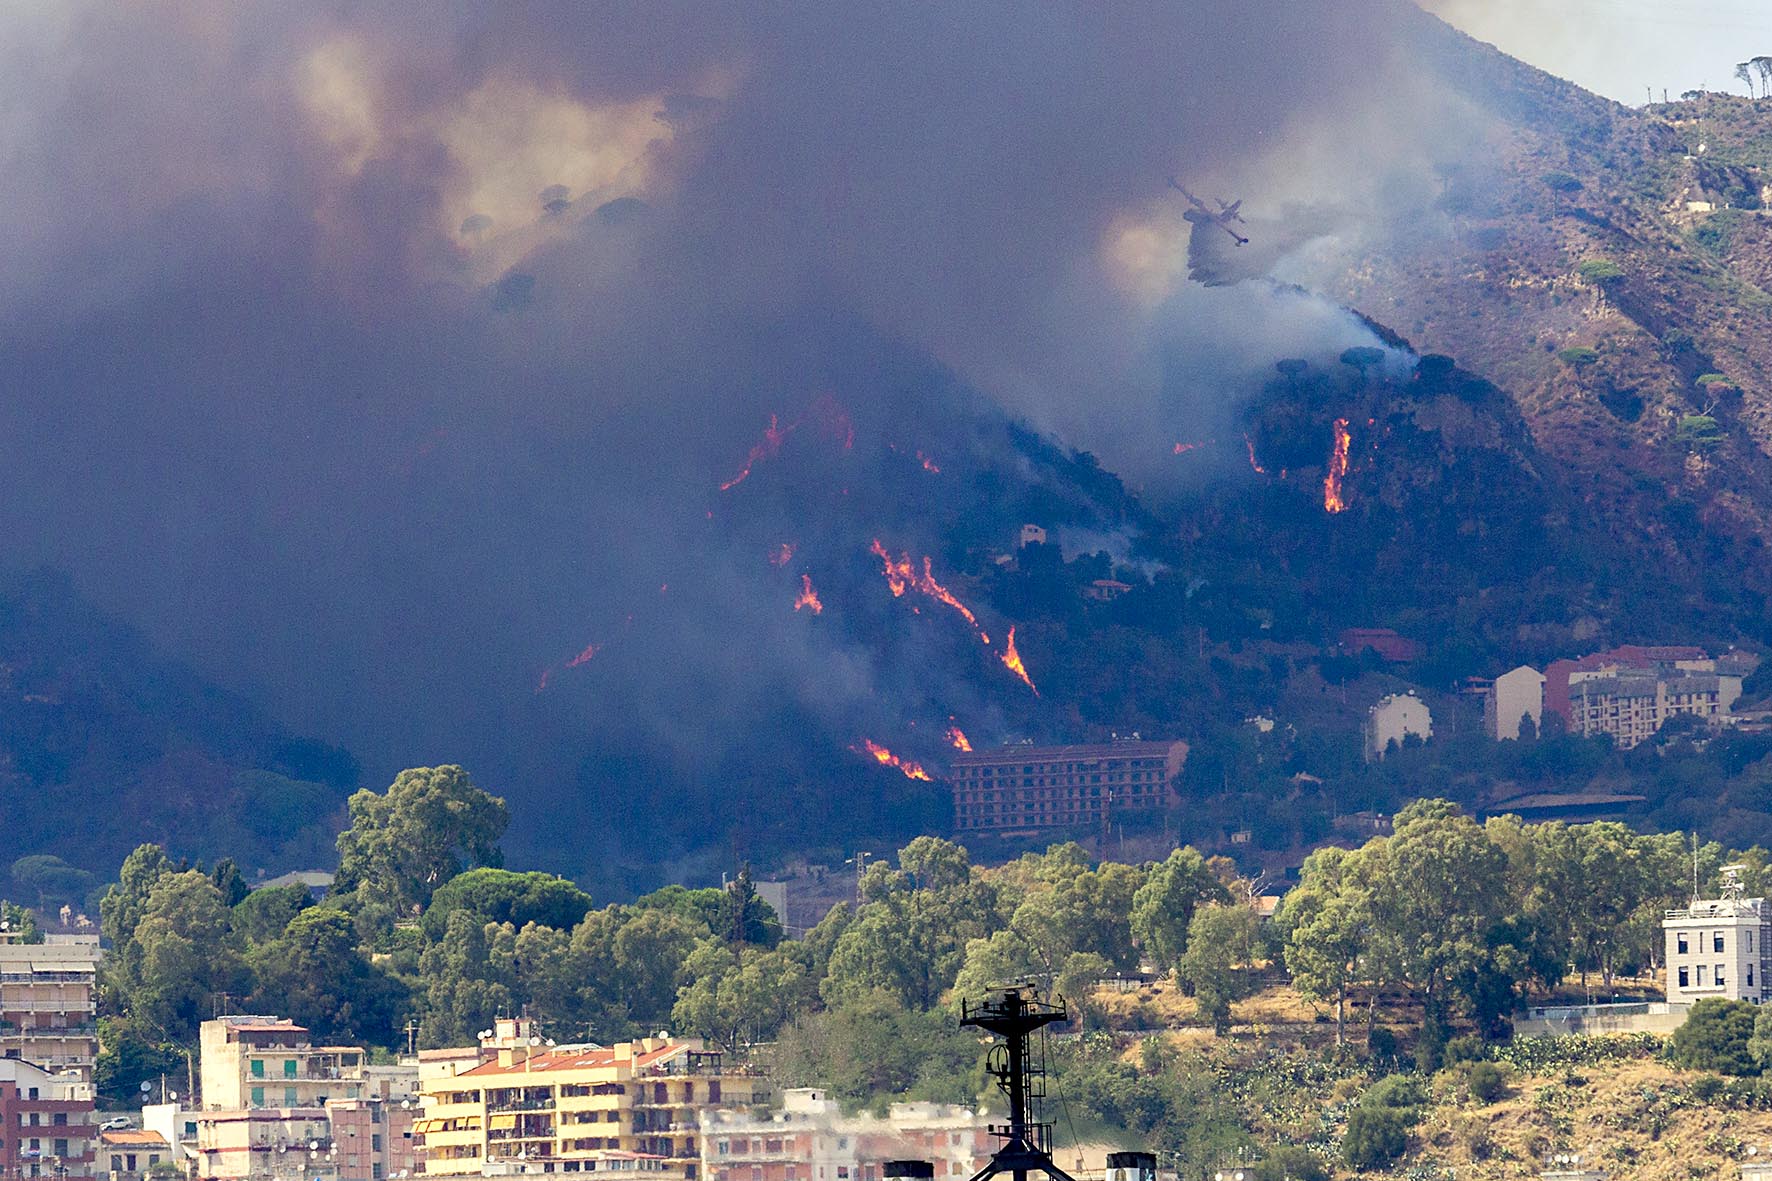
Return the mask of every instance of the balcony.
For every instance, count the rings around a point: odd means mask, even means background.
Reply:
[[[551,1111],[555,1109],[556,1104],[553,1098],[521,1100],[488,1104],[486,1108],[488,1112],[497,1113]]]

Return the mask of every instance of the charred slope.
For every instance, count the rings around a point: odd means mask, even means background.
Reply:
[[[158,841],[177,854],[206,858],[232,856],[245,868],[327,864],[343,798],[355,784],[356,766],[347,753],[288,733],[247,702],[222,691],[151,648],[138,634],[83,602],[63,578],[39,572],[0,579],[0,773],[9,843],[15,854],[48,852],[105,877],[138,842]]]

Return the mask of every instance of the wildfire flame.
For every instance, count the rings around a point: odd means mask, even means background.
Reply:
[[[923,468],[930,473],[937,474],[941,474],[941,468],[937,465],[933,459],[926,455],[921,450],[915,453]]]
[[[971,752],[973,748],[968,738],[956,724],[947,728],[946,737],[952,747],[962,752]]]
[[[589,644],[575,656],[566,662],[565,667],[570,668],[580,667],[593,658],[598,650],[595,644]]]
[[[1205,444],[1198,442],[1175,442],[1173,449],[1173,455],[1181,455],[1201,447]]]
[[[1015,628],[1010,626],[1005,649],[1000,658],[1003,664],[1023,682],[1037,697],[1039,693],[1028,674],[1015,644]]]
[[[880,541],[873,539],[869,550],[882,560],[886,579],[894,597],[902,597],[911,589],[928,596],[956,610],[976,631],[979,627],[977,618],[970,609],[935,579],[932,573],[932,559],[928,556],[922,557],[922,570],[918,573],[908,552],[895,561]],[[980,639],[988,645],[990,641],[988,635],[979,629]]]
[[[1338,418],[1333,425],[1334,437],[1333,447],[1324,481],[1324,507],[1329,514],[1337,514],[1345,510],[1346,504],[1342,494],[1343,480],[1348,471],[1349,463],[1348,455],[1351,437],[1347,418]]]
[[[803,608],[809,608],[814,615],[822,614],[823,605],[812,585],[809,575],[801,574],[802,589],[794,602],[794,610],[798,612]]]
[[[784,566],[791,560],[794,555],[796,547],[791,543],[783,542],[768,557],[769,565],[776,567]]]
[[[747,479],[756,463],[779,452],[784,441],[799,425],[798,420],[784,428],[779,425],[778,415],[771,414],[769,425],[765,431],[762,440],[751,448],[741,469],[735,477],[720,485],[721,492],[729,490]]]
[[[1246,432],[1245,439],[1249,463],[1252,469],[1258,474],[1267,475],[1267,471],[1257,460],[1252,439]]]
[[[869,755],[882,765],[895,768],[911,780],[931,781],[931,777],[922,766],[914,761],[900,758],[889,750],[869,739],[863,738],[859,745],[851,748],[857,753]]]

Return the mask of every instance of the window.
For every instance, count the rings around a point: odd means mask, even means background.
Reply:
[[[721,1083],[717,1080],[710,1080],[708,1083],[708,1099],[710,1103],[719,1103],[721,1099]]]
[[[250,1091],[250,1105],[254,1107],[260,1107],[264,1106],[264,1087],[253,1087]]]
[[[1717,964],[1715,971],[1714,984],[1717,986],[1723,986],[1726,980],[1725,973],[1725,966],[1722,964]]]
[[[135,1154],[126,1154],[126,1165],[127,1171],[132,1172],[136,1171],[137,1165],[137,1159]]]
[[[291,1107],[296,1106],[298,1101],[297,1094],[297,1088],[291,1086],[284,1088],[284,1099],[285,1105]]]
[[[1746,942],[1745,949],[1751,955],[1754,951],[1754,930],[1748,929],[1745,933]]]
[[[59,1126],[66,1126],[68,1122],[67,1113],[55,1113],[52,1117],[52,1124]]]
[[[1754,969],[1752,964],[1749,964],[1746,969],[1746,983],[1749,988],[1754,987]]]
[[[294,1060],[284,1060],[283,1065],[283,1073],[285,1078],[293,1078],[297,1076],[297,1062]]]
[[[379,1153],[383,1150],[383,1137],[378,1133],[372,1134],[371,1141],[371,1145],[372,1151]]]
[[[27,1097],[32,1100],[39,1099],[39,1087],[29,1087]]]
[[[112,1172],[119,1172],[123,1171],[122,1158],[117,1155],[112,1155],[110,1168]]]
[[[1689,969],[1682,965],[1678,970],[1678,983],[1680,988],[1684,989],[1690,987],[1689,978]]]
[[[69,1155],[68,1140],[64,1138],[59,1138],[54,1140],[54,1155],[65,1158]]]
[[[377,1161],[372,1163],[372,1175],[373,1181],[380,1181],[383,1177],[383,1166],[381,1162]]]
[[[1713,938],[1713,950],[1717,953],[1722,953],[1725,949],[1725,941],[1723,932],[1719,931],[1714,933]]]
[[[265,1075],[265,1062],[261,1059],[252,1059],[250,1062],[250,1072],[252,1077],[257,1078],[263,1078]]]

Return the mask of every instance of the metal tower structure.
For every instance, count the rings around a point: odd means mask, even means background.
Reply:
[[[1051,1124],[1039,1122],[1032,1115],[1032,1101],[1045,1097],[1044,1061],[1036,1063],[1029,1043],[1031,1034],[1044,1026],[1067,1019],[1065,1005],[1040,1002],[1032,985],[1016,985],[991,991],[980,1003],[962,1002],[961,1025],[982,1029],[1004,1040],[992,1049],[985,1066],[1009,1100],[1009,1124],[990,1126],[990,1132],[1004,1141],[991,1160],[971,1181],[983,1181],[1002,1174],[1012,1174],[1015,1181],[1026,1181],[1030,1172],[1043,1174],[1057,1181],[1074,1181],[1054,1163],[1050,1154]]]

